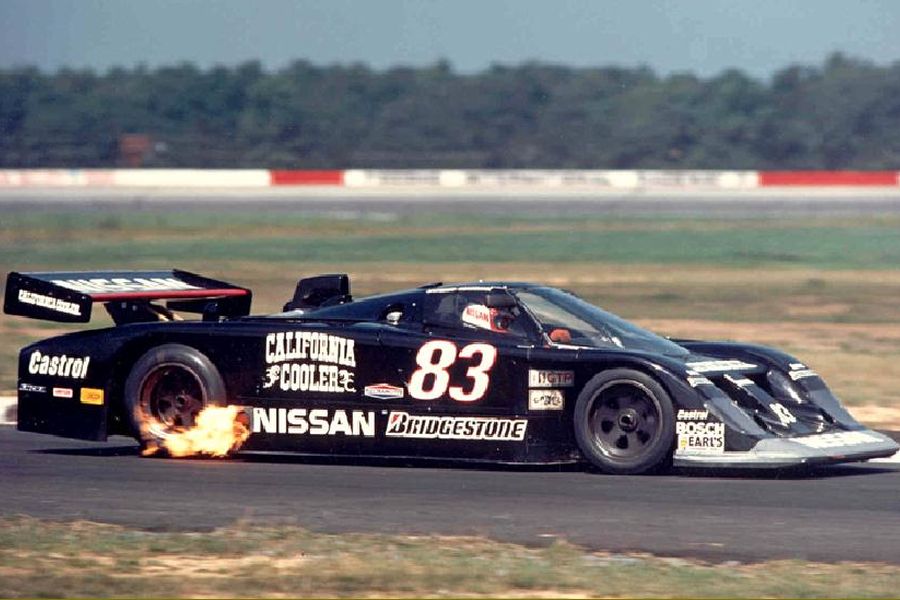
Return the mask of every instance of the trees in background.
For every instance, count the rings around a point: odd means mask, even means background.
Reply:
[[[32,68],[0,70],[0,167],[112,167],[129,162],[147,167],[382,168],[585,168],[900,169],[900,63],[883,67],[835,54],[820,67],[789,66],[764,83],[733,69],[706,79],[683,73],[661,78],[648,68],[578,68],[532,63],[515,66],[495,66],[476,74],[456,74],[445,61],[423,68],[400,67],[378,72],[362,65],[315,66],[303,60],[269,73],[257,63],[203,70],[189,64],[157,68],[113,69],[103,74],[82,70],[63,70],[49,75]]]

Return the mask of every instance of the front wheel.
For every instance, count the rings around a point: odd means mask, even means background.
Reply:
[[[645,373],[629,369],[614,369],[597,375],[588,382],[579,395],[574,412],[575,437],[581,451],[591,464],[603,472],[613,474],[639,474],[655,470],[668,463],[674,444],[674,411],[671,399],[659,383]]]
[[[190,429],[203,408],[209,404],[221,404],[225,399],[225,384],[220,374],[209,358],[194,348],[178,344],[165,344],[149,350],[135,363],[126,381],[124,391],[126,410],[129,416],[134,434],[144,448],[156,446],[166,435]]]

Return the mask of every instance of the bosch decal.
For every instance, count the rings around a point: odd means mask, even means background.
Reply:
[[[62,388],[54,387],[52,390],[52,396],[59,398],[73,398],[74,394],[73,390],[70,388]]]
[[[400,411],[392,411],[389,415],[387,427],[385,433],[386,437],[429,439],[466,440],[519,441],[524,440],[528,422],[526,419],[516,419],[492,417],[475,417],[414,415]]]
[[[700,454],[716,454],[723,453],[725,449],[725,424],[715,422],[684,421],[676,421],[676,428],[677,442],[676,453],[685,454],[695,453]]]

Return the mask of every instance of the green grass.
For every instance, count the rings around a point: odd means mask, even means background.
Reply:
[[[708,228],[700,221],[693,226],[675,230],[661,227],[661,223],[651,222],[625,230],[604,229],[599,221],[594,228],[573,228],[570,223],[544,224],[548,229],[530,230],[524,223],[516,224],[469,233],[465,229],[431,232],[396,226],[373,227],[368,222],[365,233],[357,233],[344,222],[320,221],[311,230],[288,236],[277,230],[261,235],[251,228],[242,233],[224,229],[220,237],[211,238],[208,231],[195,236],[189,228],[180,237],[178,228],[167,230],[163,239],[133,239],[126,235],[109,235],[101,229],[68,230],[65,236],[35,240],[9,237],[0,244],[0,256],[5,264],[125,266],[167,264],[188,258],[195,260],[221,260],[226,256],[242,260],[291,263],[318,262],[495,262],[511,260],[545,262],[595,262],[625,264],[714,265],[747,268],[794,266],[828,269],[874,269],[895,268],[900,262],[900,228],[877,225],[809,228],[772,228],[763,222],[738,229]]]
[[[4,264],[122,266],[165,264],[185,259],[222,260],[227,257],[248,261],[305,262],[493,262],[504,261],[571,262],[601,262],[622,264],[713,265],[741,267],[794,266],[833,269],[894,269],[900,262],[900,221],[882,218],[864,220],[830,219],[725,220],[648,217],[625,219],[586,215],[574,217],[473,215],[423,213],[411,216],[348,214],[341,217],[285,211],[192,211],[176,214],[164,212],[53,212],[12,211],[0,220],[0,260]]]
[[[263,597],[279,595],[295,597],[388,596],[433,597],[552,595],[654,597],[892,597],[900,587],[900,567],[884,564],[823,564],[800,561],[775,561],[758,564],[712,564],[691,560],[640,555],[597,553],[560,541],[541,548],[494,542],[483,538],[354,534],[324,535],[291,526],[266,527],[241,524],[207,533],[157,533],[83,522],[56,523],[27,518],[0,518],[0,593],[4,597],[198,597]]]

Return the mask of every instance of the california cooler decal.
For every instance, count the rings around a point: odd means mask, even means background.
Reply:
[[[263,378],[262,389],[276,388],[282,391],[289,392],[351,393],[356,391],[355,384],[355,340],[319,332],[299,331],[269,333],[265,340],[265,361],[268,366]]]
[[[76,303],[67,301],[22,289],[18,293],[18,300],[22,303],[44,308],[54,311],[75,316],[81,316],[81,307]]]
[[[524,441],[528,421],[525,419],[502,418],[496,417],[441,416],[425,415],[412,415],[403,411],[392,411],[389,415],[385,436],[403,438],[461,440]]]

